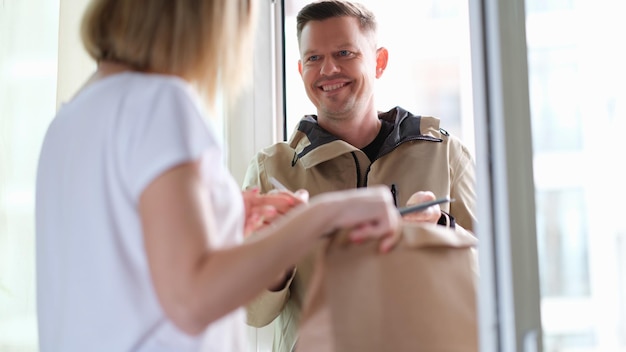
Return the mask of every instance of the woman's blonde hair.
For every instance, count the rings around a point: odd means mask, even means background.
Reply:
[[[206,92],[209,104],[214,105],[217,92],[221,89],[230,94],[237,92],[249,70],[250,63],[243,61],[251,57],[251,33],[255,16],[254,0],[92,0],[83,18],[81,33],[83,43],[89,55],[97,61],[108,60],[128,65],[135,70],[177,75],[195,84],[201,91]]]

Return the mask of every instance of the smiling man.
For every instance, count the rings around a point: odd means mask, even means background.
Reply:
[[[472,156],[463,144],[440,127],[437,118],[414,115],[398,106],[386,112],[378,112],[375,106],[374,83],[384,74],[388,59],[388,50],[377,46],[375,16],[359,3],[334,0],[314,2],[304,7],[297,16],[297,30],[300,55],[298,66],[308,97],[316,107],[316,114],[303,117],[289,141],[275,144],[260,151],[251,162],[244,181],[244,188],[259,187],[262,193],[274,189],[269,179],[274,176],[290,190],[307,189],[311,197],[329,191],[384,184],[388,186],[398,206],[426,201],[447,196],[456,199],[453,203],[430,207],[425,211],[406,216],[402,231],[403,236],[416,235],[415,222],[428,222],[472,233],[475,219],[474,166]],[[247,307],[249,324],[258,327],[268,324],[277,318],[273,350],[282,352],[291,351],[295,343],[300,311],[313,269],[312,260],[315,254],[311,253],[307,258]]]
[[[298,33],[301,56],[298,66],[308,97],[317,108],[317,121],[320,126],[330,133],[358,148],[363,148],[373,140],[379,132],[381,125],[374,103],[374,81],[381,76],[386,67],[388,54],[385,48],[376,49],[375,22],[350,16],[333,17],[323,20],[314,20],[314,13],[310,19],[299,17]],[[363,29],[359,23],[363,23]]]

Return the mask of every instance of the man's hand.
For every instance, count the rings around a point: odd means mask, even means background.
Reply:
[[[436,224],[441,216],[441,210],[439,205],[434,205],[429,207],[422,211],[416,212],[411,213],[403,216],[403,221],[418,222],[428,222]],[[432,192],[428,191],[420,191],[413,194],[408,201],[407,206],[418,204],[429,201],[435,200],[436,196]]]

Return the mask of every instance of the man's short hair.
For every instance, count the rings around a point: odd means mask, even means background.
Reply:
[[[313,21],[320,21],[331,18],[347,16],[355,18],[359,21],[362,32],[370,32],[375,34],[377,25],[375,15],[361,3],[339,0],[326,0],[311,3],[302,8],[297,15],[297,34],[298,42],[300,45],[301,34],[303,29],[308,22]]]

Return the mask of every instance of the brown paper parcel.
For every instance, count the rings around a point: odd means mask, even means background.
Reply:
[[[357,245],[349,243],[345,231],[331,238],[315,260],[315,268],[303,308],[296,352],[383,352],[424,351],[469,352],[478,351],[476,295],[477,285],[476,238],[466,233],[434,225],[416,225],[404,226],[402,239],[396,248],[387,254],[378,254],[377,243],[373,241]]]

